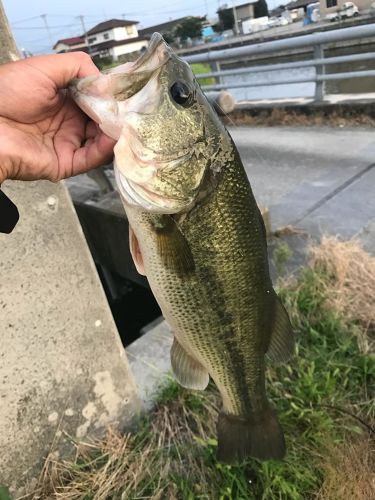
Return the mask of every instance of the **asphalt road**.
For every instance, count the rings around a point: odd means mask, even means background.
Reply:
[[[271,214],[271,222],[274,229],[290,225],[298,227],[315,237],[319,237],[323,233],[338,235],[346,239],[359,236],[370,251],[374,252],[375,246],[375,131],[368,128],[355,128],[335,129],[324,127],[299,127],[237,127],[229,129],[240,152],[247,173],[259,205],[268,207]]]

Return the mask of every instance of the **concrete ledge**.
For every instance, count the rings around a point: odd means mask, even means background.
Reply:
[[[371,112],[375,112],[375,93],[364,93],[360,94],[338,94],[326,95],[323,101],[320,102],[316,101],[311,97],[307,97],[275,99],[269,99],[246,101],[237,101],[234,112],[239,111],[253,111],[259,109],[278,108],[309,109],[307,108],[321,109],[332,108],[342,106],[342,107],[361,108],[368,113],[369,111],[368,107],[371,106]]]
[[[0,235],[0,312],[0,447],[2,451],[0,458],[0,483],[9,487],[16,498],[22,491],[22,487],[38,475],[43,461],[56,437],[64,433],[80,439],[100,433],[110,424],[122,428],[133,418],[139,407],[135,384],[103,290],[71,201],[64,185],[44,182],[5,182],[4,192],[18,205],[21,220],[11,235]],[[69,452],[62,438],[60,453]]]

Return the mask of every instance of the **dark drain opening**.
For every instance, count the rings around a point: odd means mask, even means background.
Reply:
[[[96,266],[105,291],[109,305],[123,344],[125,347],[141,336],[142,330],[161,316],[161,311],[150,289],[124,278],[118,274],[107,269],[100,265]]]

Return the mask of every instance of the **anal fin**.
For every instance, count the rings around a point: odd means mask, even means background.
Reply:
[[[209,380],[209,375],[206,369],[202,365],[186,352],[176,339],[175,337],[171,349],[171,363],[173,371],[177,381],[184,387],[190,389],[203,390],[207,387]]]
[[[272,361],[277,362],[284,362],[289,360],[293,356],[295,342],[293,330],[289,318],[288,314],[280,300],[275,293],[274,311],[273,322],[270,340],[267,352],[266,353],[267,357]]]

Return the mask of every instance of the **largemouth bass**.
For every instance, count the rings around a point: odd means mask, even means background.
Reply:
[[[114,151],[116,179],[129,222],[131,252],[138,271],[147,276],[152,290],[174,335],[171,357],[172,368],[176,378],[183,387],[204,390],[211,376],[220,392],[224,405],[218,419],[218,459],[232,464],[249,456],[261,459],[281,459],[285,453],[284,436],[276,416],[267,399],[265,387],[265,356],[275,361],[286,361],[292,354],[294,342],[289,318],[273,288],[269,273],[266,237],[264,224],[235,145],[201,90],[188,64],[177,57],[159,34],[154,34],[147,50],[137,61],[120,66],[107,73],[72,82],[71,92],[78,105],[99,124],[102,130],[117,141]]]

